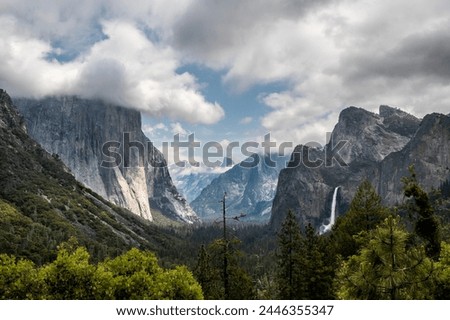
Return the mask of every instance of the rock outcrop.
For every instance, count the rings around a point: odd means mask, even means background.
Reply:
[[[280,172],[277,189],[272,209],[271,224],[274,229],[279,228],[288,210],[294,210],[303,221],[311,222],[317,227],[324,223],[329,215],[333,190],[339,186],[338,203],[338,214],[345,212],[359,185],[363,180],[368,179],[374,186],[383,199],[385,205],[395,205],[403,200],[401,177],[408,176],[408,167],[413,164],[420,182],[427,190],[438,186],[450,176],[449,165],[450,132],[449,116],[437,114],[428,115],[421,120],[401,110],[381,105],[379,115],[360,108],[350,107],[341,112],[339,120],[332,133],[330,141],[323,149],[311,148],[300,145],[295,148],[288,167]]]
[[[25,122],[14,105],[6,92],[0,89],[0,226],[1,252],[14,255],[20,258],[27,258],[41,265],[53,260],[58,246],[72,237],[76,238],[80,245],[86,246],[94,259],[101,260],[134,247],[144,249],[164,251],[163,243],[173,241],[173,237],[166,235],[156,226],[124,209],[120,208],[105,200],[78,182],[58,157],[47,152],[25,132]]]
[[[19,99],[14,100],[25,117],[29,134],[50,153],[58,155],[65,164],[70,168],[76,179],[106,199],[148,220],[152,220],[151,208],[155,209],[172,219],[190,223],[198,221],[198,218],[184,198],[179,193],[173,184],[163,156],[143,133],[141,129],[141,114],[137,111],[113,105],[97,100],[88,100],[70,96],[45,98],[41,100]]]

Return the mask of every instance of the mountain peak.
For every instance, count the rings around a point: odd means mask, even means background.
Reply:
[[[391,152],[400,150],[409,141],[416,131],[420,123],[419,119],[399,109],[384,105],[380,107],[380,115],[361,108],[353,107],[349,107],[341,111],[338,122],[335,127],[332,133],[332,139],[333,145],[342,141],[347,141],[346,145],[342,148],[340,154],[345,162],[349,163],[355,160],[359,160],[364,159],[372,161],[380,161]]]
[[[432,113],[425,116],[420,124],[420,126],[416,134],[419,138],[423,135],[429,135],[430,140],[437,129],[440,131],[444,128],[447,130],[447,137],[449,132],[448,128],[450,128],[450,116],[438,113]]]
[[[391,107],[386,105],[381,105],[379,108],[380,117],[381,117],[384,125],[387,129],[403,136],[412,137],[416,131],[419,125],[421,120],[410,114],[398,108]]]
[[[339,116],[339,122],[344,124],[348,126],[349,125],[362,125],[368,122],[370,122],[370,123],[375,121],[379,118],[376,114],[366,110],[365,109],[353,106],[350,106],[341,111],[340,115]]]
[[[399,108],[393,107],[386,105],[380,105],[379,108],[379,112],[380,116],[384,118],[389,117],[395,115],[401,116],[405,115],[409,115],[408,113],[404,111]]]
[[[304,165],[291,165],[281,171],[278,181],[278,185],[272,208],[271,226],[275,229],[279,228],[288,210],[292,210],[303,223],[310,222],[317,226],[330,216],[332,207],[342,213],[347,210],[359,184],[368,178],[387,205],[400,204],[404,197],[403,192],[402,177],[409,176],[408,167],[413,164],[421,184],[428,189],[436,188],[450,176],[448,167],[450,150],[450,117],[435,113],[427,115],[421,120],[401,110],[387,106],[380,106],[380,115],[355,107],[346,108],[340,113],[339,121],[334,128],[330,142],[326,147],[325,152],[330,151],[341,142],[346,142],[337,154],[343,159],[347,166],[334,165],[315,167]],[[339,193],[337,207],[332,206],[333,194],[339,185]],[[319,159],[321,154],[313,155],[310,159]],[[302,152],[301,148],[297,147],[296,152]]]

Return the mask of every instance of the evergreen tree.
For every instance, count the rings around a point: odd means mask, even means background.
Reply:
[[[257,299],[262,300],[274,300],[278,298],[277,283],[274,275],[270,273],[265,273],[257,279],[256,284],[257,295]]]
[[[423,247],[409,247],[408,242],[409,234],[399,224],[399,218],[391,216],[367,235],[365,243],[358,254],[351,257],[343,263],[337,274],[335,284],[337,297],[341,299],[429,299],[433,297],[433,280],[434,270],[433,263],[426,255]]]
[[[330,299],[333,297],[332,292],[332,288],[333,270],[332,265],[327,264],[325,253],[327,252],[326,243],[326,238],[319,236],[311,224],[308,224],[305,229],[305,234],[302,240],[303,255],[299,260],[300,262],[301,286],[303,290],[302,299],[317,300]]]
[[[337,253],[341,254],[345,258],[346,258],[357,253],[360,246],[356,236],[362,232],[365,233],[373,229],[389,215],[389,211],[381,203],[381,198],[377,193],[369,181],[365,179],[358,188],[347,212],[344,216],[338,218],[333,230],[332,239]]]
[[[279,299],[302,299],[305,291],[304,284],[302,280],[302,274],[301,267],[304,254],[303,245],[300,227],[293,212],[289,210],[278,236],[277,269],[277,273],[276,277],[279,293]]]
[[[411,207],[412,212],[417,214],[417,219],[415,225],[415,231],[418,236],[425,241],[426,254],[432,259],[437,260],[440,254],[441,234],[441,227],[438,219],[435,214],[433,206],[431,204],[427,193],[422,189],[417,181],[413,165],[409,168],[411,176],[403,178],[404,188],[404,193],[406,197],[413,197],[415,206]]]
[[[200,249],[199,257],[195,271],[196,276],[203,289],[205,299],[225,299],[223,260],[224,255],[226,251],[228,264],[227,268],[228,284],[228,299],[234,300],[253,299],[256,295],[253,281],[249,274],[242,266],[242,253],[238,250],[239,240],[235,238],[226,242],[228,249],[224,252],[224,239],[219,239],[214,241],[205,248]]]
[[[311,224],[307,224],[303,234],[292,211],[289,211],[279,234],[277,259],[278,258],[277,274],[276,278],[278,286],[279,294],[279,299],[306,299],[310,300],[321,299],[329,299],[333,298],[332,288],[333,270],[333,265],[329,264],[325,255],[327,251],[327,238],[319,236]]]
[[[213,264],[211,257],[206,247],[202,245],[199,252],[198,257],[197,264],[194,270],[194,275],[202,288],[205,299],[218,299],[220,296],[220,290],[218,287],[219,280],[219,276],[218,271],[214,269]]]
[[[436,269],[439,271],[436,278],[436,288],[435,299],[441,299],[450,300],[450,244],[443,242],[441,248],[440,257],[438,263],[436,263]]]

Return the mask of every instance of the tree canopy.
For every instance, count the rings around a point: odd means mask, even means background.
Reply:
[[[203,299],[203,294],[200,286],[191,273],[185,266],[177,266],[172,269],[165,269],[159,266],[156,256],[152,253],[134,248],[122,255],[96,264],[90,263],[90,256],[86,248],[77,246],[69,242],[60,246],[56,259],[50,263],[38,268],[30,260],[18,260],[14,257],[4,254],[0,255],[0,298],[5,299],[113,299]]]

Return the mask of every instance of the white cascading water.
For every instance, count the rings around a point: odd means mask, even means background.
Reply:
[[[338,189],[340,188],[339,186],[334,189],[334,190],[331,208],[331,211],[329,223],[327,225],[323,225],[323,223],[318,232],[321,234],[323,234],[330,231],[332,228],[335,222],[336,216],[335,218],[335,213],[337,201],[337,195]]]

